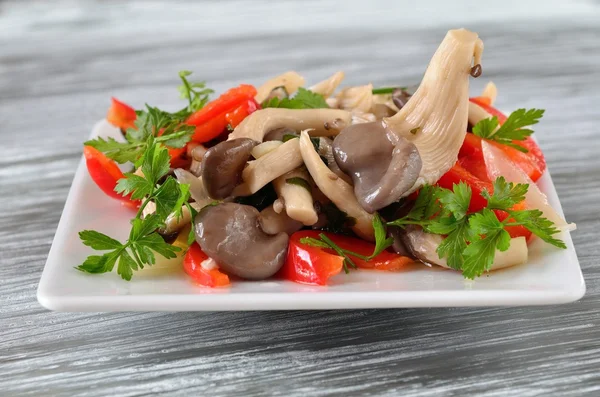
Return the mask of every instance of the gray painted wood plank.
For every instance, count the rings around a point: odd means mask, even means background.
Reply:
[[[183,3],[170,7],[157,3],[128,2],[121,8],[105,3],[0,2],[0,189],[3,204],[0,208],[0,382],[1,395],[102,396],[187,395],[289,395],[520,396],[575,396],[600,394],[599,259],[598,232],[600,221],[597,198],[600,193],[600,112],[600,31],[598,2],[556,2],[513,4],[520,12],[501,6],[487,12],[472,1],[410,9],[408,3],[350,2],[343,8],[331,2],[277,2],[256,2],[252,7],[235,1]],[[484,77],[498,83],[500,108],[541,107],[548,110],[537,131],[568,219],[579,225],[573,236],[589,291],[582,301],[564,306],[516,308],[217,313],[52,313],[41,308],[35,300],[35,291],[81,151],[81,144],[95,121],[104,116],[111,94],[138,106],[145,102],[173,108],[177,105],[176,71],[190,68],[219,91],[239,82],[258,83],[284,70],[297,69],[313,82],[340,68],[346,71],[349,85],[371,80],[375,85],[417,81],[446,29],[460,24],[479,32],[485,41]],[[482,79],[475,83],[474,93],[486,82]],[[413,18],[397,18],[409,9]]]

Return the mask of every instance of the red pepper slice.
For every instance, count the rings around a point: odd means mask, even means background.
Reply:
[[[124,178],[123,174],[116,163],[101,152],[93,147],[89,146],[84,146],[84,155],[88,171],[92,179],[101,190],[110,197],[120,200],[125,205],[133,207],[139,207],[141,201],[137,200],[131,200],[131,195],[123,196],[118,193],[114,190],[117,184],[118,180]]]
[[[106,117],[109,122],[115,126],[123,129],[132,128],[135,126],[135,121],[137,117],[135,110],[130,106],[120,101],[113,97],[111,100],[111,106],[109,109]]]
[[[326,285],[328,279],[332,276],[341,272],[343,265],[343,258],[324,249],[307,245],[300,242],[301,238],[318,236],[319,233],[314,231],[301,231],[295,233],[290,236],[288,251],[286,261],[278,275],[284,279],[304,284],[321,285]]]
[[[230,285],[230,281],[228,275],[222,272],[217,268],[211,269],[207,269],[202,266],[202,263],[209,258],[202,250],[200,246],[195,241],[189,248],[184,258],[183,265],[185,272],[195,281],[200,285],[214,288],[215,287],[221,287]]]
[[[244,103],[232,111],[226,114],[226,119],[229,125],[233,128],[237,127],[247,116],[260,108],[260,106],[253,98]]]
[[[475,212],[487,207],[487,201],[481,195],[484,189],[492,193],[493,189],[492,183],[481,180],[464,168],[462,166],[458,161],[447,173],[443,175],[437,183],[440,186],[452,190],[454,184],[457,184],[462,181],[466,183],[471,188],[472,192],[471,202],[469,208],[469,212]]]
[[[354,263],[361,269],[367,269],[387,271],[395,271],[403,268],[406,264],[414,262],[411,258],[405,257],[388,251],[384,251],[369,261],[350,256]],[[369,242],[356,238],[330,233],[323,233],[341,248],[351,251],[364,256],[370,256],[374,251],[375,245]],[[307,237],[311,237],[318,238],[318,235],[324,232],[316,231],[300,232],[305,233]]]
[[[505,154],[535,182],[541,177],[546,168],[546,164],[544,156],[539,146],[532,137],[528,137],[522,141],[516,140],[512,143],[521,146],[527,149],[527,153],[522,152],[509,146],[503,145],[496,142],[490,141],[494,145],[504,151]],[[470,101],[480,106],[490,114],[498,117],[500,126],[506,121],[507,117],[497,109],[491,106],[488,101],[483,100],[482,97],[470,98]],[[481,145],[479,140],[479,153],[481,150]],[[461,148],[461,153],[465,154],[465,150]],[[470,139],[472,134],[467,134]],[[481,153],[481,159],[483,162],[483,156]],[[476,153],[471,155],[480,156]],[[466,139],[464,143],[469,144]]]
[[[253,86],[243,84],[238,87],[233,88],[229,90],[216,99],[210,102],[203,108],[190,115],[186,123],[197,127],[191,140],[201,143],[209,141],[219,136],[225,129],[228,123],[226,115],[234,110],[244,102],[252,99],[256,94],[256,90]]]

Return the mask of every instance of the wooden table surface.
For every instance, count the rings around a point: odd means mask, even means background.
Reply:
[[[452,2],[413,6],[413,2],[307,2],[218,2],[178,3],[168,7],[160,2],[144,3],[0,2],[0,248],[0,395],[51,396],[233,395],[248,396],[364,395],[413,396],[600,396],[600,303],[598,230],[600,226],[600,2],[517,2],[485,8],[480,1]],[[491,78],[498,84],[500,108],[541,107],[547,112],[537,131],[568,220],[579,225],[573,236],[587,285],[587,294],[580,302],[559,306],[511,308],[199,313],[53,313],[42,308],[35,299],[36,289],[81,152],[81,144],[96,121],[103,117],[113,95],[139,107],[145,102],[174,109],[178,103],[176,71],[189,68],[219,91],[241,82],[258,83],[284,70],[295,69],[314,82],[341,68],[346,71],[349,85],[369,81],[378,86],[418,81],[428,60],[448,29],[463,26],[479,32],[485,43],[483,77],[474,82],[473,93]]]

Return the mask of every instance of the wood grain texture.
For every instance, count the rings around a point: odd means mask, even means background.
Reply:
[[[381,395],[388,396],[600,396],[599,261],[600,130],[600,12],[598,2],[521,2],[485,10],[475,1],[440,3],[414,7],[412,2],[347,2],[343,7],[329,2],[254,2],[227,1],[174,4],[130,2],[118,7],[116,3],[0,2],[0,195],[0,395],[5,396],[138,396],[156,394],[229,396]],[[377,85],[417,81],[445,31],[462,24],[480,33],[485,42],[484,77],[475,82],[474,93],[490,78],[500,87],[500,108],[541,107],[547,112],[537,131],[568,220],[579,224],[573,236],[587,284],[587,294],[580,302],[561,306],[521,308],[215,313],[53,313],[40,308],[35,298],[36,288],[81,151],[81,145],[94,122],[104,116],[111,94],[140,107],[144,102],[176,108],[176,71],[185,68],[193,70],[218,91],[240,82],[258,83],[284,70],[296,69],[315,82],[340,68],[346,70],[349,85],[369,81]]]

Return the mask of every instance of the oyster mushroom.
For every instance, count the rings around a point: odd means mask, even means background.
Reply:
[[[373,95],[372,91],[373,87],[371,83],[367,85],[345,88],[338,93],[336,97],[338,103],[338,107],[342,109],[349,110],[360,113],[366,113],[370,112],[373,104]]]
[[[295,71],[289,71],[273,78],[262,85],[257,89],[257,93],[254,98],[259,104],[269,97],[272,91],[277,88],[282,87],[284,88],[287,94],[291,94],[297,91],[299,87],[304,86],[304,78]]]
[[[275,129],[285,127],[298,131],[306,129],[312,129],[311,135],[316,136],[333,136],[338,134],[343,128],[351,123],[351,113],[344,110],[323,108],[319,109],[295,109],[273,108],[265,108],[254,112],[244,119],[234,130],[229,136],[228,140],[243,138],[249,138],[256,141],[262,142],[265,135],[269,132]]]
[[[372,213],[398,200],[413,186],[419,175],[422,165],[418,150],[414,144],[390,131],[380,122],[370,122],[372,123],[356,124],[345,128],[335,139],[333,145],[333,152],[336,162],[342,171],[352,176],[355,196],[360,204],[367,212]]]
[[[356,220],[353,230],[361,237],[368,240],[373,240],[373,228],[372,224],[373,216],[364,210],[355,197],[352,186],[340,178],[329,169],[323,162],[314,147],[307,132],[302,130],[300,140],[300,151],[305,164],[309,172],[315,183],[323,194],[350,217]]]
[[[344,72],[338,71],[328,78],[310,87],[310,91],[314,92],[321,95],[326,98],[330,97],[334,92],[344,78],[345,76]]]
[[[273,206],[269,206],[260,212],[259,222],[261,227],[264,232],[270,235],[275,235],[282,232],[290,235],[304,227],[302,223],[289,217],[286,212],[282,211],[278,213],[274,210]]]
[[[272,150],[265,154],[261,153],[260,157],[255,160],[249,162],[247,167],[242,171],[242,178],[244,183],[233,190],[233,194],[240,196],[250,195],[254,193],[276,178],[298,167],[302,164],[302,157],[299,150],[299,144],[298,139],[292,139],[284,143],[273,141],[261,144],[260,146],[268,144],[279,144],[276,149]]]
[[[205,207],[195,218],[195,228],[196,240],[204,252],[218,263],[222,269],[231,274],[247,279],[258,280],[268,278],[277,272],[284,263],[287,251],[288,241],[288,235],[282,232],[275,235],[269,235],[262,230],[259,224],[259,212],[255,207],[234,203],[223,203],[215,206]]]
[[[419,176],[411,188],[405,192],[405,196],[416,190],[422,185],[434,183],[454,165],[466,133],[469,107],[469,78],[473,64],[480,65],[480,61],[483,45],[477,34],[464,29],[449,31],[433,56],[418,89],[397,114],[392,117],[383,119],[385,125],[395,133],[413,143],[417,148],[422,160],[422,166]]]
[[[313,225],[318,221],[318,216],[314,207],[314,203],[312,193],[310,188],[308,171],[303,167],[299,167],[275,179],[273,183],[276,192],[283,203],[287,216],[307,226]],[[291,182],[294,180],[301,180],[305,181],[307,186],[303,186],[303,184],[296,184]]]
[[[215,199],[223,199],[229,196],[233,190],[241,181],[242,172],[247,162],[251,155],[251,151],[257,143],[251,139],[245,138],[239,138],[222,142],[212,147],[204,154],[201,167],[202,179],[204,186],[209,196]]]

